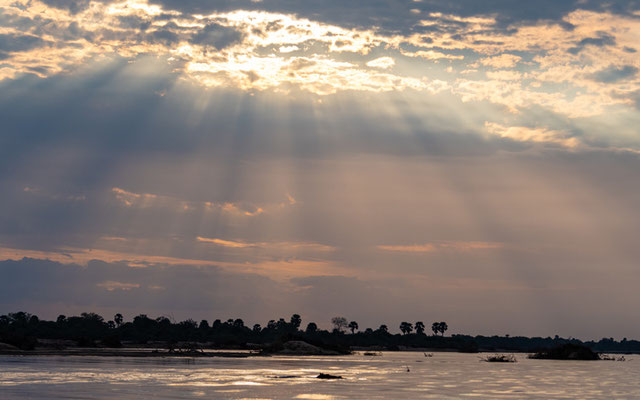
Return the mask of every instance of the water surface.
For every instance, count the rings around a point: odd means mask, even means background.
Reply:
[[[528,360],[522,355],[516,355],[518,362],[511,364],[480,362],[478,354],[436,353],[430,359],[417,352],[386,352],[378,357],[359,355],[336,357],[291,357],[285,356],[241,358],[167,358],[43,357],[0,356],[0,399],[128,399],[147,398],[172,399],[208,398],[233,399],[343,399],[350,398],[472,399],[640,399],[640,358],[631,357],[625,362],[609,362]],[[315,378],[321,372],[344,376],[342,381],[325,381]]]

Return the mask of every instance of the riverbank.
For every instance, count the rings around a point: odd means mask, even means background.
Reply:
[[[172,351],[155,349],[135,348],[125,349],[102,348],[72,348],[58,349],[38,348],[31,350],[9,349],[4,348],[0,350],[0,355],[21,356],[81,356],[104,357],[135,357],[139,358],[168,357],[208,358],[213,357],[238,358],[245,358],[253,356],[260,356],[261,352],[251,351],[228,351],[222,350],[218,351],[214,350],[200,351]]]

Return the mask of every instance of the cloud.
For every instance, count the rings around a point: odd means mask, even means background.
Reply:
[[[275,250],[285,252],[311,251],[316,252],[330,252],[336,250],[334,247],[317,243],[295,242],[259,242],[251,243],[240,241],[234,241],[215,238],[199,237],[196,238],[200,242],[209,243],[220,246],[234,249],[257,248],[269,250]]]
[[[232,28],[223,26],[216,23],[211,23],[206,25],[195,34],[191,39],[191,43],[202,45],[206,47],[210,46],[218,50],[223,49],[241,41],[244,33]]]
[[[111,190],[118,201],[126,207],[149,208],[153,207],[158,208],[170,208],[181,211],[189,211],[197,209],[208,211],[217,211],[236,216],[253,217],[258,216],[264,213],[282,209],[283,207],[295,205],[295,201],[291,203],[291,197],[287,194],[288,203],[267,204],[260,206],[253,205],[248,203],[219,202],[205,201],[190,201],[170,196],[166,196],[149,193],[137,193],[114,187]]]
[[[115,251],[97,248],[88,249],[78,248],[60,248],[53,251],[42,251],[0,247],[0,260],[19,260],[25,258],[44,259],[55,262],[85,266],[89,265],[96,260],[107,263],[113,263],[133,268],[177,267],[185,266],[202,267],[211,267],[230,272],[247,273],[265,276],[275,280],[285,280],[293,277],[327,273],[349,273],[345,269],[333,262],[311,257],[305,257],[305,254],[314,254],[334,251],[332,247],[311,243],[262,243],[244,246],[232,241],[217,239],[198,238],[198,242],[213,243],[219,246],[234,249],[247,249],[252,248],[257,251],[238,261],[229,261],[219,255],[211,257],[204,256],[200,258],[196,256],[175,257],[159,255],[152,255],[133,250],[128,252]],[[133,241],[138,244],[144,241]]]
[[[112,281],[107,281],[96,284],[97,287],[105,289],[110,292],[119,291],[129,291],[133,289],[140,288],[140,284],[132,283],[128,283]]]
[[[255,244],[246,243],[212,238],[197,237],[197,240],[201,242],[210,243],[224,247],[236,248],[240,248],[257,247],[257,245]]]
[[[592,78],[597,81],[605,83],[612,83],[627,79],[632,78],[637,74],[639,68],[629,65],[619,67],[615,66],[611,66],[597,72],[592,75]]]
[[[365,64],[369,67],[377,68],[386,69],[393,67],[395,63],[394,59],[390,57],[381,57],[376,59],[375,59],[368,62]]]
[[[479,250],[492,250],[505,248],[503,243],[485,242],[469,241],[471,242],[439,242],[416,245],[379,245],[375,247],[380,250],[394,252],[419,253],[428,253],[442,251],[446,251],[463,252]]]
[[[69,11],[72,14],[78,14],[76,13],[86,10],[89,6],[92,0],[42,0],[42,2],[52,7]]]
[[[28,24],[12,23],[5,34],[6,47],[21,50],[1,53],[5,61],[0,69],[0,79],[14,79],[24,73],[45,77],[73,69],[105,54],[115,53],[127,59],[153,54],[166,59],[175,74],[209,88],[228,87],[246,90],[306,91],[322,96],[348,91],[380,92],[413,90],[434,94],[441,79],[414,73],[439,63],[452,64],[438,68],[460,76],[477,65],[501,70],[487,73],[489,79],[514,81],[514,85],[502,88],[491,82],[476,83],[471,79],[458,79],[459,85],[446,82],[454,94],[465,101],[487,101],[506,106],[512,113],[536,104],[572,118],[601,115],[611,108],[635,105],[634,91],[639,89],[640,82],[604,76],[612,62],[628,74],[640,66],[628,49],[634,46],[637,21],[624,12],[624,7],[611,5],[605,9],[594,4],[583,4],[581,9],[572,9],[570,5],[554,8],[559,13],[552,19],[527,18],[504,29],[504,14],[480,11],[483,7],[456,10],[458,14],[436,10],[451,8],[443,3],[431,4],[434,8],[421,16],[409,30],[388,30],[347,24],[343,26],[304,16],[305,7],[298,13],[276,11],[284,6],[245,2],[246,9],[233,9],[229,5],[194,3],[187,7],[173,2],[149,3],[143,0],[123,0],[107,3],[77,3],[73,13],[62,13],[37,1],[5,7],[4,13],[13,21],[28,20]],[[520,84],[525,79],[535,81],[544,90],[533,90],[535,86]],[[507,12],[508,8],[494,4],[486,8]],[[366,62],[361,58],[375,51],[377,58]],[[56,46],[42,46],[45,36],[48,43],[55,40]],[[390,71],[401,59],[403,67]],[[47,32],[40,38],[29,32]],[[199,10],[195,15],[176,12]],[[397,15],[411,14],[411,8]],[[576,95],[581,86],[587,89]]]
[[[53,318],[60,313],[68,314],[90,311],[102,313],[107,319],[117,312],[123,313],[128,319],[139,313],[155,315],[172,315],[177,318],[199,317],[204,318],[225,318],[229,315],[256,320],[268,319],[272,313],[283,310],[280,301],[270,298],[269,292],[284,288],[269,279],[249,274],[231,274],[222,272],[215,268],[183,267],[156,267],[152,269],[129,268],[120,264],[92,261],[86,267],[41,260],[23,259],[18,261],[0,261],[0,274],[11,278],[14,285],[0,294],[0,303],[3,309],[30,309],[45,317]],[[253,313],[247,306],[251,304],[262,304],[259,311]]]
[[[544,128],[533,128],[518,126],[514,126],[506,127],[496,123],[486,122],[485,126],[488,132],[499,136],[503,138],[511,139],[516,141],[525,142],[559,145],[568,148],[574,148],[580,145],[579,139],[572,137],[568,137],[567,133],[551,130]]]
[[[26,34],[17,34],[19,33],[12,34],[0,33],[0,50],[7,53],[14,52],[22,52],[31,50],[46,45],[48,42],[37,36]]]
[[[481,59],[480,62],[482,65],[489,66],[496,68],[511,68],[515,67],[522,58],[519,56],[511,54],[502,54],[498,56],[489,57]]]

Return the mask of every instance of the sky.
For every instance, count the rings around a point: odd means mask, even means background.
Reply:
[[[452,334],[640,338],[640,246],[640,1],[544,0],[529,2],[506,0],[323,0],[0,0],[0,314],[22,310],[47,318],[90,311],[110,317],[120,311],[128,320],[141,313],[183,320],[243,318],[248,325],[297,314],[327,329],[334,315],[357,321],[362,329],[387,324],[396,332],[400,321],[447,321]]]

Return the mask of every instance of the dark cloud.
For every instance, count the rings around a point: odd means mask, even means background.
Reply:
[[[615,46],[616,42],[614,37],[604,32],[600,32],[598,37],[585,38],[579,41],[576,46],[568,50],[572,54],[576,54],[583,50],[585,46],[593,46],[600,47],[611,46]]]
[[[243,33],[232,28],[227,27],[214,23],[213,23],[207,25],[192,37],[191,42],[193,43],[212,47],[219,50],[227,47],[242,40]]]
[[[617,66],[611,66],[607,68],[597,72],[590,77],[595,80],[599,82],[608,83],[613,83],[622,80],[634,77],[638,73],[638,68],[630,65],[629,65],[619,67]]]
[[[172,31],[168,29],[158,29],[149,34],[152,39],[151,42],[159,42],[169,44],[175,43],[179,41],[179,35]]]
[[[0,51],[7,52],[17,52],[26,51],[35,48],[44,46],[48,44],[45,40],[37,36],[26,34],[0,34]]]
[[[578,46],[582,46],[591,45],[598,47],[609,46],[615,46],[615,38],[605,33],[601,33],[600,37],[582,39],[578,44]]]
[[[539,20],[554,20],[561,24],[564,15],[578,8],[583,9],[627,13],[639,9],[640,5],[637,0],[616,0],[605,2],[589,0],[578,5],[572,0],[543,0],[535,2],[515,2],[511,0],[491,0],[487,1],[465,0],[454,1],[436,0],[427,0],[420,2],[384,0],[375,2],[364,0],[345,2],[336,0],[303,2],[292,0],[276,0],[260,2],[244,0],[151,0],[155,3],[169,9],[179,10],[188,13],[198,13],[203,14],[216,11],[229,11],[237,9],[262,10],[286,13],[294,13],[307,18],[352,27],[378,27],[385,31],[407,32],[420,27],[416,24],[422,19],[427,18],[429,13],[438,12],[463,16],[486,15],[495,15],[501,26],[505,27],[510,24],[527,23]],[[420,13],[412,13],[411,9],[417,9]]]
[[[118,19],[120,26],[124,28],[129,29],[139,30],[143,32],[147,30],[151,25],[151,19],[147,18],[142,18],[138,16],[134,15],[127,15],[125,16],[119,16]]]
[[[3,312],[24,307],[27,303],[37,312],[57,312],[47,307],[48,302],[60,305],[59,313],[76,312],[80,309],[102,311],[109,310],[122,312],[131,317],[138,313],[173,315],[177,317],[224,318],[229,316],[258,319],[278,310],[283,305],[271,294],[280,287],[268,278],[247,274],[228,274],[214,267],[192,267],[188,266],[168,267],[132,268],[123,264],[92,261],[85,267],[72,264],[61,264],[49,260],[24,259],[17,261],[0,261],[0,276],[12,283],[0,293],[0,306]]]
[[[46,4],[52,7],[68,11],[72,14],[76,14],[83,11],[87,9],[92,1],[107,3],[114,1],[112,0],[41,0]]]

